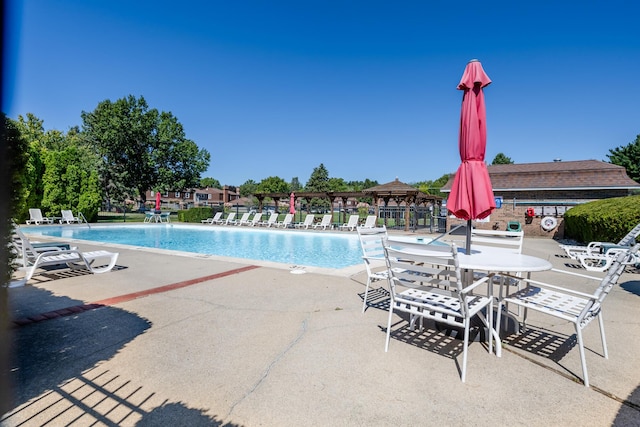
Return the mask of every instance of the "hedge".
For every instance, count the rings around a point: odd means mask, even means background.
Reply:
[[[611,242],[617,242],[627,234],[633,228],[640,223],[640,196],[627,196],[629,197],[612,198],[585,203],[574,207],[567,211],[564,216],[565,237],[586,243],[594,241]]]

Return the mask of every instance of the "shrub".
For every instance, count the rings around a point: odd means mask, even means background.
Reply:
[[[608,242],[618,241],[640,222],[640,196],[630,196],[628,197],[612,198],[585,203],[572,208],[566,212],[564,216],[565,236],[581,242],[601,241]]]
[[[215,207],[197,207],[191,208],[187,210],[183,210],[178,212],[178,220],[181,222],[192,222],[199,223],[203,220],[211,217],[217,212],[221,210],[221,208],[217,206]]]

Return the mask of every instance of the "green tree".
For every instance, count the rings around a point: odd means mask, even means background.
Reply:
[[[640,135],[637,135],[635,141],[632,142],[625,146],[620,146],[609,150],[610,154],[607,155],[609,162],[616,165],[625,167],[628,176],[635,181],[640,183]]]
[[[249,179],[239,186],[239,193],[241,197],[248,197],[257,192],[258,185],[259,184],[254,181],[250,179]]]
[[[285,193],[290,193],[290,185],[285,181],[281,178],[277,177],[269,177],[264,179],[257,185],[256,192],[267,193],[278,193],[276,192]]]
[[[305,191],[310,192],[323,192],[330,191],[329,174],[325,166],[322,163],[314,169],[305,187]],[[323,208],[329,208],[329,200],[322,198],[313,198],[309,201],[311,205]]]
[[[290,186],[291,191],[296,192],[302,189],[302,186],[299,181],[298,177],[293,177],[291,181]]]
[[[146,201],[145,192],[150,189],[165,191],[197,186],[201,174],[208,167],[210,156],[205,149],[200,150],[194,142],[186,138],[183,127],[171,113],[150,109],[142,96],[138,99],[131,95],[114,102],[107,100],[100,102],[93,112],[82,112],[83,127],[82,132],[84,137],[100,158],[99,169],[101,183],[107,202],[116,201],[122,203],[127,199],[133,199],[138,195],[142,202]]]
[[[329,181],[328,185],[331,191],[341,192],[350,190],[346,182],[341,178],[330,178]]]
[[[201,179],[200,178],[199,188],[210,188],[223,189],[223,188],[219,181],[216,179],[210,177],[206,177]]]
[[[446,193],[442,193],[440,190],[448,181],[451,175],[447,173],[443,175],[439,178],[435,180],[429,180],[420,182],[416,184],[417,188],[423,193],[440,197],[446,197]]]
[[[513,160],[509,157],[502,153],[498,153],[494,158],[491,164],[493,165],[502,164],[514,164]]]
[[[16,217],[21,222],[27,218],[28,207],[40,207],[44,191],[42,180],[44,172],[44,166],[42,158],[45,151],[45,140],[46,138],[43,123],[44,122],[29,112],[26,117],[19,116],[18,121],[14,123],[22,138],[27,143],[26,158],[27,163],[24,170],[24,185],[21,190],[22,192],[21,199],[23,200],[18,207],[19,210],[15,213]]]

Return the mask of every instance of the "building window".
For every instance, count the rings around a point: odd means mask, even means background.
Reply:
[[[176,198],[180,198],[180,192],[175,192],[175,196]]]
[[[187,199],[189,199],[191,196],[189,192],[185,192],[184,194],[184,198]]]

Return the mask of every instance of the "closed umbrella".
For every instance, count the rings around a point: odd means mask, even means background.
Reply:
[[[290,195],[290,202],[289,213],[293,215],[294,213],[295,215],[295,194],[292,192]]]
[[[495,207],[495,200],[489,175],[485,164],[486,138],[486,115],[483,88],[492,83],[478,60],[471,60],[467,65],[457,89],[464,91],[462,103],[459,137],[459,148],[461,163],[455,176],[447,205],[447,209],[458,218],[467,220],[467,240],[466,251],[470,254],[471,234],[471,220],[487,218]]]
[[[155,206],[155,211],[159,212],[161,208],[161,195],[158,190],[156,193]]]

